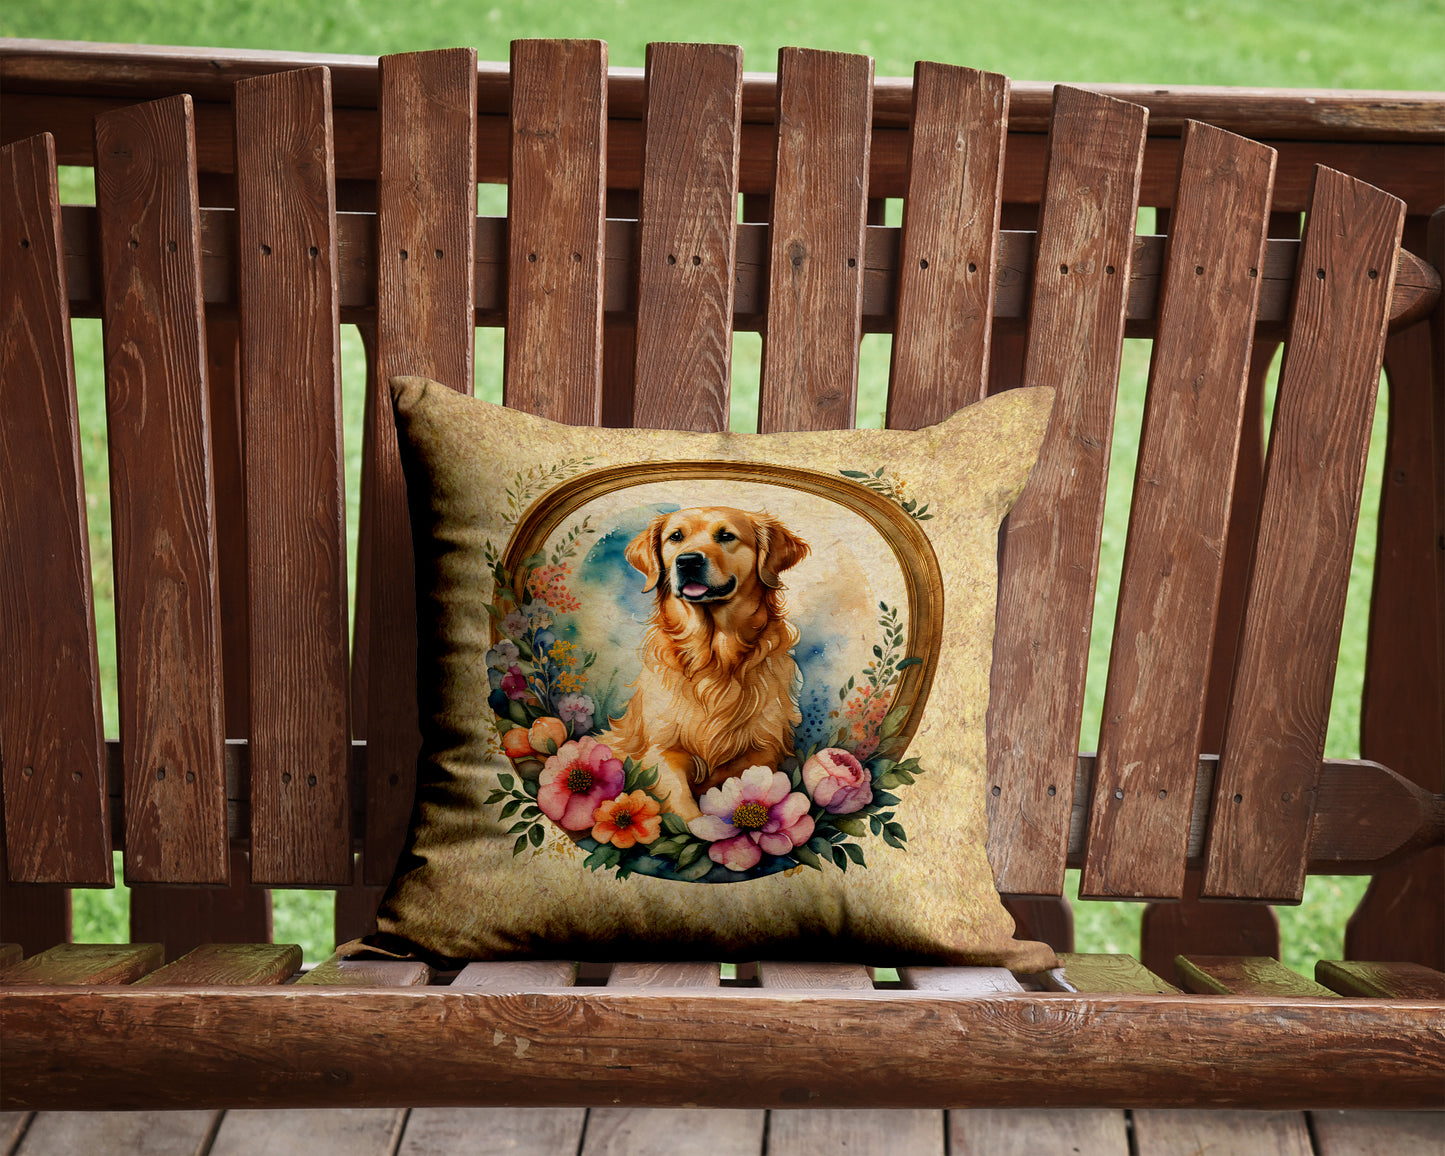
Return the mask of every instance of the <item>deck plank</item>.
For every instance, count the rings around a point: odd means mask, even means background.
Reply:
[[[1310,1112],[1317,1156],[1445,1156],[1445,1112],[1384,1112],[1335,1110]]]
[[[455,1156],[462,1153],[506,1153],[510,1156],[553,1156],[578,1152],[586,1119],[586,1109],[518,1108],[428,1108],[411,1110],[396,1156]]]
[[[942,1111],[919,1109],[813,1109],[809,1110],[775,1110],[769,1114],[766,1152],[771,1156],[814,1156],[819,1153],[846,1153],[851,1156],[941,1156],[945,1153],[945,1115]]]
[[[1305,1115],[1301,1112],[1250,1112],[1181,1110],[1143,1110],[1132,1112],[1136,1156],[1177,1156],[1181,1153],[1228,1153],[1232,1156],[1313,1156]]]
[[[1130,1150],[1125,1113],[1121,1110],[1067,1109],[967,1109],[948,1112],[949,1150],[954,1156],[1033,1156],[1040,1153],[1068,1153],[1072,1156],[1128,1156]]]
[[[77,1112],[37,1112],[16,1152],[16,1156],[75,1156],[87,1153],[104,1153],[108,1156],[203,1156],[222,1113],[218,1111],[143,1111]]]
[[[351,1109],[232,1110],[226,1113],[208,1156],[373,1156],[393,1156],[398,1136],[407,1119],[403,1109]]]
[[[646,1109],[594,1108],[588,1114],[581,1156],[649,1156],[653,1153],[666,1153],[670,1156],[757,1156],[763,1149],[767,1112],[746,1109]]]

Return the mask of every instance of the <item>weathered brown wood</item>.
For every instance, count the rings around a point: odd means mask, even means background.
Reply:
[[[1384,321],[1404,214],[1403,203],[1348,177],[1321,168],[1302,248],[1300,278],[1292,311],[1291,337],[1281,374],[1266,470],[1259,531],[1215,796],[1202,895],[1298,902],[1302,894],[1313,796],[1324,739],[1373,407],[1385,335]]]
[[[0,1112],[0,1151],[4,1151],[8,1155],[13,1152],[34,1118],[34,1114],[25,1112]]]
[[[471,48],[383,57],[380,66],[381,132],[377,227],[378,300],[375,374],[368,379],[363,476],[363,507],[368,511],[367,764],[365,884],[388,883],[405,839],[415,788],[415,767],[421,740],[417,722],[415,588],[408,508],[388,384],[392,376],[422,374],[467,394],[472,389],[475,192],[476,51]]]
[[[698,988],[717,987],[720,983],[720,970],[716,963],[676,963],[620,962],[614,964],[607,981],[607,986],[635,988],[654,987],[677,987]]]
[[[376,912],[385,890],[383,886],[366,885],[363,881],[362,863],[367,855],[364,850],[357,853],[353,867],[353,885],[337,889],[333,916],[334,940],[338,945],[368,934],[376,929]]]
[[[1234,1156],[1313,1156],[1306,1119],[1302,1112],[1229,1112],[1181,1109],[1136,1111],[1132,1112],[1135,1153],[1139,1156],[1176,1156],[1181,1153],[1227,1152]]]
[[[777,181],[772,193],[767,310],[759,399],[759,431],[849,428],[854,422],[863,281],[873,62],[865,56],[786,48],[778,54]]]
[[[104,753],[84,487],[80,461],[74,376],[53,142],[42,135],[0,149],[0,248],[6,275],[0,283],[0,430],[0,656],[8,670],[25,672],[0,700],[0,750],[4,750],[5,840],[10,879],[27,883],[61,882],[111,885],[113,877],[104,776]]]
[[[578,973],[578,963],[569,961],[544,961],[520,960],[516,961],[475,962],[466,965],[452,981],[451,987],[472,987],[496,990],[528,991],[541,987],[568,987],[575,983]]]
[[[680,1080],[699,1106],[825,1107],[1028,1106],[1043,1079],[1059,1107],[1096,1106],[1125,1098],[1140,1108],[1185,1103],[1285,1109],[1320,1103],[1384,1109],[1431,1104],[1445,1091],[1445,1048],[1439,1036],[1439,1002],[1201,996],[1020,994],[974,999],[883,991],[807,996],[724,987],[705,994],[672,995],[604,988],[524,995],[436,989],[314,990],[285,987],[206,991],[203,1032],[184,989],[75,992],[19,988],[0,999],[0,1106],[8,1110],[65,1106],[82,1094],[93,1108],[264,1103],[276,1106],[347,1106],[382,1100],[428,1106],[489,1101],[519,1105],[608,1105],[616,1095],[616,1065],[626,1065],[629,1097],[638,1107],[675,1102]],[[377,1030],[386,1025],[386,1064],[376,1063]],[[265,1049],[240,1049],[236,1040],[263,1040]],[[758,1046],[763,1023],[771,1046]]]
[[[142,1154],[146,1156],[194,1156],[207,1152],[222,1115],[220,1111],[138,1112],[104,1112],[63,1111],[37,1113],[14,1156],[61,1156],[68,1153],[87,1153]]]
[[[605,175],[603,160],[607,142],[606,45],[599,41],[532,41],[517,41],[512,45],[511,140],[509,190],[507,311],[504,392],[505,404],[570,424],[596,424],[600,420],[604,245]]]
[[[637,1153],[664,1152],[678,1156],[755,1156],[764,1151],[768,1114],[760,1110],[681,1108],[634,1109],[598,1107],[587,1112],[584,1143],[580,1147],[581,1156],[633,1156]]]
[[[1210,644],[1217,612],[1234,470],[1244,412],[1254,314],[1265,249],[1274,151],[1200,123],[1186,128],[1180,167],[1180,191],[1172,214],[1163,284],[1096,762],[1088,854],[1081,881],[1081,898],[1179,897],[1183,894],[1187,831],[1204,719]]]
[[[200,289],[199,211],[190,98],[184,95],[107,114],[96,121],[96,194],[104,272],[104,326],[120,722],[126,782],[126,878],[138,882],[226,883],[230,864],[226,836],[221,637],[203,302]]]
[[[1008,124],[1009,80],[1002,75],[924,62],[915,64],[913,126],[910,138],[909,173],[898,265],[898,324],[893,343],[887,421],[889,428],[919,428],[941,420],[957,409],[986,395],[998,250],[1004,151]]]
[[[108,984],[127,984],[164,963],[161,944],[146,944],[63,944],[52,947],[0,971],[0,985],[58,986]]]
[[[295,982],[299,985],[357,987],[416,987],[428,985],[432,976],[432,969],[427,965],[417,961],[345,959],[334,956],[305,973]]]
[[[334,207],[329,79],[324,71],[302,71],[240,82],[235,109],[239,207],[237,212],[245,434],[250,615],[252,878],[269,884],[350,882],[347,616]]]
[[[1002,968],[970,967],[904,967],[899,969],[899,975],[903,988],[910,990],[977,995],[985,995],[996,992],[1011,992],[1024,990],[1010,972]]]
[[[793,990],[858,991],[873,991],[873,982],[866,968],[860,965],[790,961],[765,961],[758,963],[758,981],[760,987]]]
[[[1032,939],[1047,943],[1057,951],[1072,951],[1074,947],[1074,919],[1072,907],[1067,899],[1061,896],[1032,897],[1003,894],[1001,898],[1006,909],[1015,922],[1015,937]],[[1082,864],[1083,824],[1080,817],[1078,822],[1071,820],[1070,833],[1070,866]]]
[[[1079,1156],[1128,1156],[1130,1150],[1124,1111],[1100,1109],[982,1109],[951,1110],[948,1114],[949,1151],[957,1156],[1033,1156],[1046,1152],[1070,1153]]]
[[[1386,1112],[1331,1110],[1316,1110],[1309,1113],[1317,1156],[1438,1156],[1445,1136],[1445,1112]]]
[[[1366,996],[1395,999],[1410,999],[1445,1000],[1445,974],[1423,965],[1406,962],[1368,962],[1319,960],[1315,967],[1316,979],[1325,986],[1343,995]]]
[[[133,942],[160,942],[165,946],[166,958],[172,960],[205,943],[265,943],[273,937],[271,891],[251,884],[249,858],[244,849],[234,845],[230,848],[231,882],[227,887],[178,886],[167,884],[136,884],[130,886],[130,937]]]
[[[1048,183],[1039,223],[1023,384],[1055,386],[1054,413],[1029,485],[1009,516],[1004,547],[988,726],[991,739],[987,774],[991,861],[1000,890],[1024,894],[1061,893],[1104,497],[1147,113],[1141,108],[1061,85],[1057,92],[1051,135]]]
[[[737,208],[737,180],[743,51],[727,45],[652,45],[647,46],[647,120],[639,217],[636,297],[637,327],[632,423],[639,427],[714,431],[728,428]]]
[[[559,1153],[574,1153],[579,1150],[587,1117],[586,1109],[579,1108],[546,1109],[542,1108],[420,1108],[409,1113],[397,1156],[452,1156],[465,1152],[503,1152],[516,1156],[555,1156]]]
[[[1162,979],[1131,956],[1119,954],[1065,953],[1060,955],[1067,988],[1060,985],[1061,989],[1082,993],[1176,993],[1180,989]],[[1049,972],[1045,982],[1049,983],[1054,974]]]
[[[0,938],[19,945],[25,952],[34,954],[47,947],[71,939],[71,894],[68,888],[52,884],[26,884],[9,882],[4,871],[0,869]],[[0,852],[4,841],[0,840]]]
[[[282,1152],[305,1153],[309,1156],[392,1156],[406,1122],[406,1111],[389,1108],[364,1108],[321,1111],[270,1111],[234,1110],[226,1112],[208,1156],[247,1156],[259,1152]]]
[[[824,1152],[844,1152],[861,1156],[884,1156],[904,1152],[921,1156],[943,1156],[945,1149],[945,1118],[943,1112],[917,1109],[854,1109],[843,1108],[797,1111],[774,1110],[768,1117],[767,1152],[772,1156],[804,1156]]]
[[[1344,955],[1352,959],[1402,958],[1445,970],[1445,915],[1442,911],[1442,889],[1445,885],[1445,848],[1434,847],[1402,862],[1385,865],[1371,880],[1361,902],[1346,924]]]
[[[19,943],[0,943],[0,967],[7,967],[19,961],[24,955],[23,949]]]
[[[1183,896],[1180,900],[1147,905],[1141,918],[1141,943],[1140,958],[1146,967],[1160,975],[1171,976],[1175,973],[1174,961],[1180,955],[1211,953],[1278,958],[1281,951],[1279,920],[1273,908],[1263,904],[1206,902],[1201,900],[1202,872],[1193,862],[1185,876]]]
[[[1332,994],[1328,989],[1298,974],[1271,957],[1180,955],[1175,962],[1175,969],[1185,990],[1198,993],[1327,996]]]
[[[138,986],[206,986],[214,984],[235,985],[281,983],[300,969],[302,958],[300,946],[292,944],[205,944],[136,981]]]

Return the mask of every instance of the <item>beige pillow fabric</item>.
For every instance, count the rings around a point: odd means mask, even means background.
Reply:
[[[446,960],[538,955],[580,958],[780,958],[989,964],[1036,972],[1057,962],[1045,944],[1014,940],[985,856],[984,760],[999,524],[1025,484],[1049,418],[1051,390],[1010,390],[924,430],[741,435],[566,427],[469,398],[421,378],[391,382],[411,504],[417,566],[422,753],[412,833],[379,915],[380,941]]]

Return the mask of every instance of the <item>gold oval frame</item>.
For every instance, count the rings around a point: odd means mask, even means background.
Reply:
[[[561,523],[589,501],[625,489],[655,482],[728,479],[790,488],[832,501],[865,519],[881,535],[893,553],[903,575],[909,604],[908,655],[921,658],[921,663],[904,669],[891,710],[907,703],[907,717],[897,733],[902,742],[896,756],[901,758],[914,734],[933,682],[942,639],[944,594],[941,572],[933,547],[916,520],[895,504],[867,487],[839,475],[795,467],[726,461],[660,461],[601,468],[581,475],[551,489],[531,504],[518,522],[502,555],[503,568],[513,576],[514,593],[520,605],[524,578],[518,571],[519,564],[537,552]],[[501,639],[495,620],[492,625],[492,642]]]

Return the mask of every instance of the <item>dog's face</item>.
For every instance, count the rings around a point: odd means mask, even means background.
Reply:
[[[658,516],[630,543],[626,551],[627,561],[647,577],[646,591],[658,590],[659,597],[675,597],[684,603],[698,605],[728,602],[756,594],[758,585],[775,589],[781,585],[778,574],[801,561],[808,554],[808,546],[770,514],[723,507],[698,507]]]

